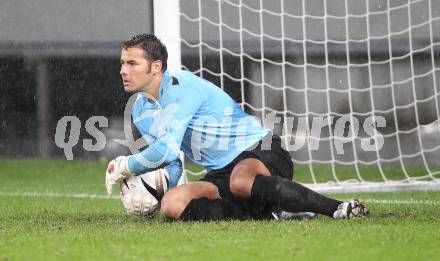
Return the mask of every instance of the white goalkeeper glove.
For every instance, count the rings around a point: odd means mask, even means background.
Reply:
[[[128,156],[120,156],[110,162],[107,169],[106,174],[106,179],[105,181],[106,187],[108,194],[112,194],[113,187],[121,181],[131,176],[132,175],[129,169],[128,164]]]
[[[145,196],[145,193],[135,190],[130,190],[121,192],[121,199],[124,206],[126,210],[128,215],[140,217],[151,217],[155,215],[160,209],[160,205],[150,197]]]

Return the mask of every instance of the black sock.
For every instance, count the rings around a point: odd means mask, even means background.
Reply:
[[[220,199],[216,199],[212,200],[205,198],[201,198],[199,199],[195,199],[191,200],[184,210],[178,220],[187,221],[210,221],[223,220],[227,219],[225,215],[225,206],[224,202]]]
[[[276,176],[271,176],[257,175],[253,184],[251,195],[253,199],[264,201],[279,209],[290,212],[311,212],[326,215],[332,217],[338,206],[342,202],[334,199],[328,198],[299,184],[284,178]]]

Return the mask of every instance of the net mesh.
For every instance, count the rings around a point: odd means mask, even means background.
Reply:
[[[439,94],[440,72],[440,0],[276,0],[272,1],[252,0],[186,0],[180,2],[181,43],[183,68],[219,85],[244,107],[246,111],[265,121],[270,113],[281,121],[273,126],[274,132],[282,137],[286,148],[291,152],[292,159],[306,175],[299,177],[302,182],[315,184],[330,183],[338,185],[347,182],[413,182],[420,181],[439,182],[440,170],[438,160],[440,156]]]

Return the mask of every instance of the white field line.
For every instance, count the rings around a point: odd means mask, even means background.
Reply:
[[[385,204],[401,204],[410,205],[414,204],[431,205],[440,205],[440,201],[424,200],[417,200],[413,199],[403,200],[381,199],[365,199],[363,201],[368,202],[366,203]]]
[[[100,200],[112,199],[110,200],[120,199],[120,196],[110,195],[82,194],[66,194],[51,192],[43,192],[45,193],[37,192],[0,192],[0,196],[21,197],[36,197],[59,198],[66,198],[89,199],[102,199]],[[409,199],[405,200],[383,199],[374,199],[364,198],[363,201],[367,203],[382,204],[399,204],[410,205],[414,204],[431,205],[440,205],[440,201],[424,200]]]
[[[120,199],[120,196],[108,195],[84,194],[65,194],[53,192],[43,192],[45,193],[37,192],[0,192],[0,196],[21,197],[37,197],[58,198],[68,198],[89,199],[112,199],[112,200],[116,199]]]

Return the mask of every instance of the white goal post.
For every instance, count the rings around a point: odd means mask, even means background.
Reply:
[[[153,0],[154,34],[164,43],[167,48],[168,54],[168,58],[167,65],[170,70],[180,69],[182,65],[181,65],[180,20],[179,0]],[[189,183],[185,171],[179,180],[178,185]],[[184,156],[181,151],[181,158],[184,168]]]
[[[154,31],[167,45],[170,55],[170,68],[183,68],[219,85],[249,112],[265,122],[271,117],[280,121],[271,127],[277,135],[281,136],[295,163],[306,175],[296,172],[301,183],[318,190],[328,192],[425,190],[440,189],[440,1],[432,0],[257,0],[154,0]]]

